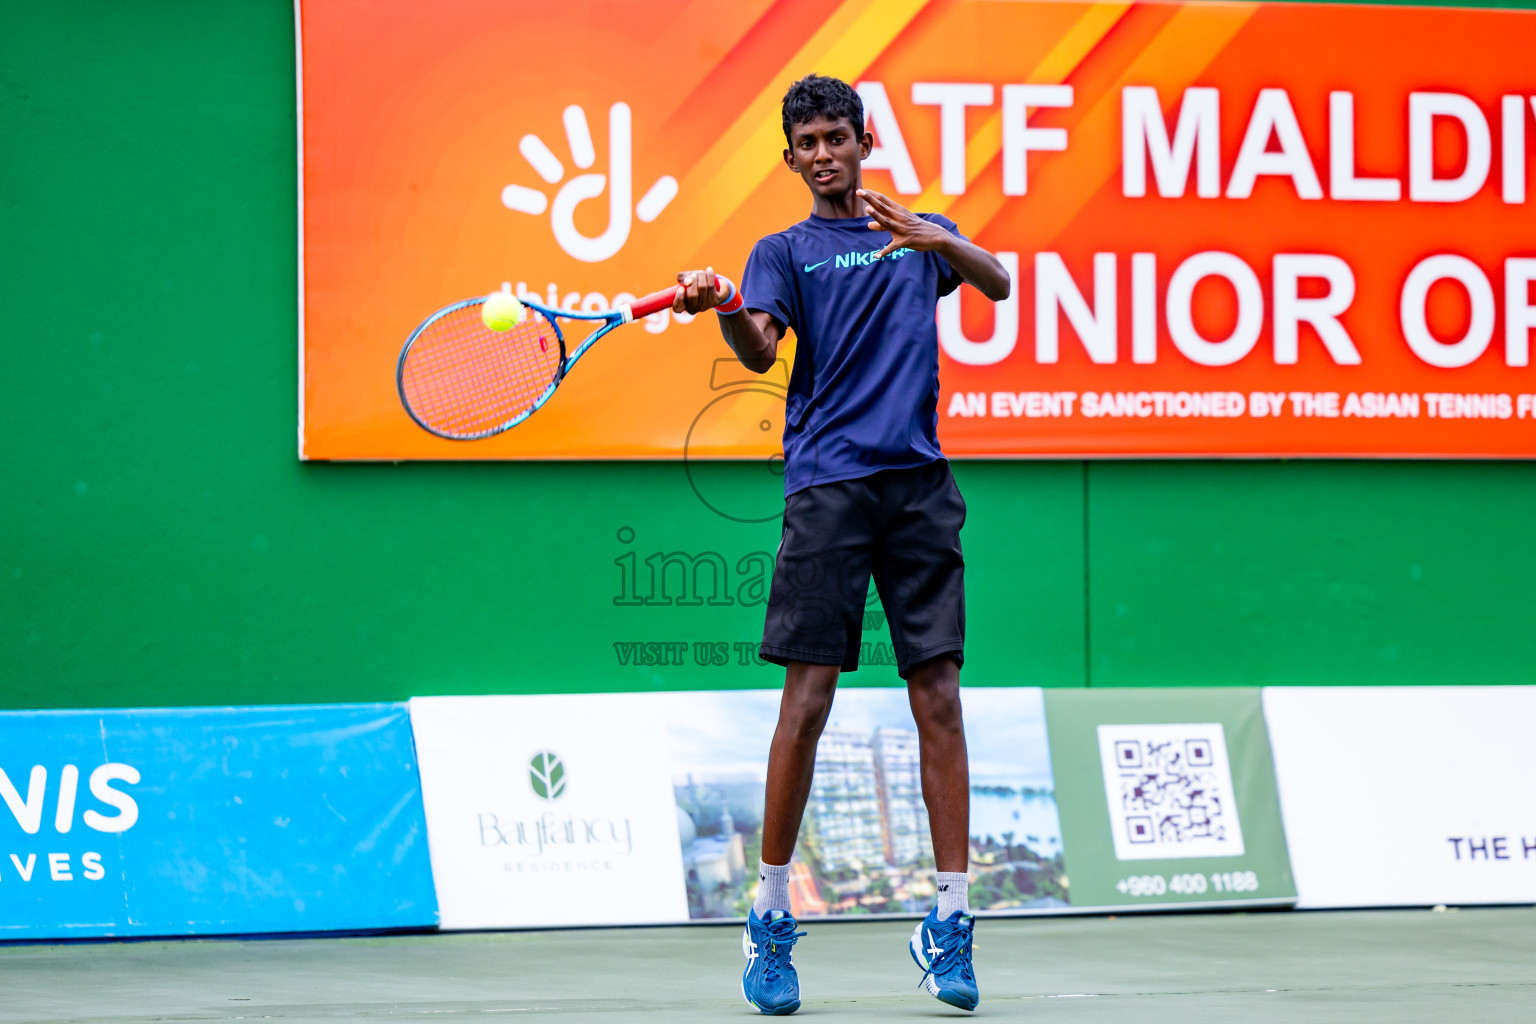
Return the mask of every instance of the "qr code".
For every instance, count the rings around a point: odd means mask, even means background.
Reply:
[[[1100,726],[1098,734],[1105,786],[1117,860],[1134,860],[1238,856],[1244,852],[1223,728],[1219,723]]]

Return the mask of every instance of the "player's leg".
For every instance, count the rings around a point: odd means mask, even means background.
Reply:
[[[908,676],[909,699],[919,735],[922,793],[928,809],[936,869],[940,875],[958,875],[961,886],[968,870],[969,822],[969,781],[967,752],[960,697],[958,664],[947,655],[929,659],[912,668]],[[941,878],[940,917],[949,917],[945,910],[968,909],[961,902],[946,908],[945,880]]]
[[[810,791],[817,744],[830,712],[839,673],[839,666],[791,662],[787,669],[779,716],[769,753],[763,829],[762,859],[765,864],[788,866]],[[768,901],[765,907],[789,910],[787,888],[782,902]]]
[[[919,734],[923,792],[932,831],[939,904],[914,931],[909,947],[914,959],[925,971],[922,986],[934,996],[961,1009],[974,1009],[979,999],[970,953],[974,921],[968,906],[969,777],[959,689],[959,670],[964,658],[964,566],[959,537],[967,510],[946,461],[919,468],[881,474],[883,516],[878,525],[873,564],[874,578],[886,610],[901,676],[908,681],[909,697]]]
[[[908,674],[909,697],[919,736],[922,790],[929,817],[936,869],[937,905],[914,931],[909,946],[914,959],[925,971],[923,987],[940,1000],[963,1009],[974,1009],[979,1000],[971,954],[974,919],[968,904],[969,775],[959,687],[959,664],[949,656],[938,656],[914,666]]]
[[[830,711],[839,671],[857,669],[864,600],[868,585],[871,538],[869,495],[857,480],[810,487],[791,496],[786,505],[783,535],[775,565],[761,649],[762,657],[786,666],[786,682],[768,764],[759,891],[743,934],[743,951],[748,961],[742,989],[747,1001],[764,1013],[792,1013],[800,1005],[799,986],[790,953],[798,936],[791,910],[789,879],[796,838],[811,786],[817,743]]]

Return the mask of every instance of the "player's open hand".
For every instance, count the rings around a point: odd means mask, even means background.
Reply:
[[[868,189],[859,189],[857,195],[864,200],[866,211],[872,219],[869,225],[870,230],[882,230],[892,233],[892,240],[876,255],[881,258],[903,247],[919,251],[932,251],[945,243],[950,234],[944,229],[923,219],[882,194]]]
[[[712,309],[725,299],[726,295],[716,288],[716,273],[710,268],[681,272],[676,275],[679,287],[672,306],[672,312],[696,314]]]

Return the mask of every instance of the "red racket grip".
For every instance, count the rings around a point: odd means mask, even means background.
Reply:
[[[629,304],[629,320],[634,320],[671,307],[683,286],[675,285],[642,297]],[[715,307],[718,312],[727,314],[736,312],[744,304],[739,291],[733,282],[723,276],[715,275],[715,287],[717,291],[725,291],[728,297]]]

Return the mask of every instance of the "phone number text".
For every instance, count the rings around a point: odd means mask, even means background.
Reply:
[[[1201,895],[1209,892],[1222,893],[1256,892],[1261,885],[1254,871],[1236,871],[1206,874],[1192,873],[1175,875],[1170,878],[1162,875],[1140,875],[1123,878],[1116,883],[1117,891],[1130,897],[1156,897],[1171,893],[1178,895]]]

